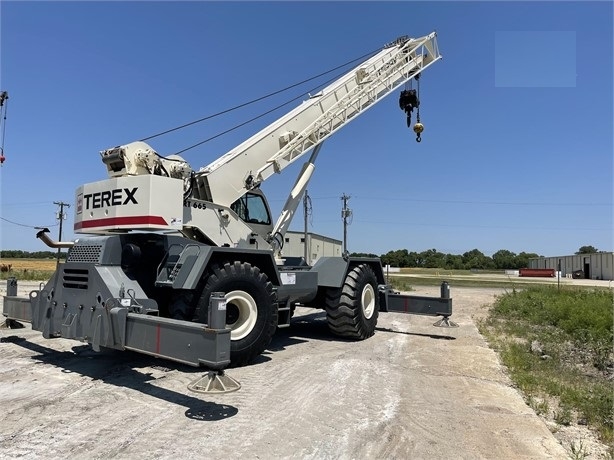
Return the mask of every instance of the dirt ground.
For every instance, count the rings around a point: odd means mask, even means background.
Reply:
[[[582,458],[602,458],[603,447],[594,442],[586,430],[562,432],[538,417],[512,386],[496,356],[478,332],[474,318],[482,316],[501,289],[452,287],[455,328],[433,328],[434,318],[383,312],[375,336],[363,342],[347,342],[330,336],[323,313],[300,308],[290,329],[279,330],[270,347],[256,364],[227,372],[243,385],[238,392],[213,396],[190,392],[186,386],[203,371],[129,352],[93,352],[87,345],[62,339],[46,340],[30,328],[0,331],[0,455],[6,458],[193,458],[410,459],[568,459],[570,443],[582,440],[588,455]],[[423,287],[414,293],[437,296],[439,287]],[[22,282],[20,295],[30,287]]]

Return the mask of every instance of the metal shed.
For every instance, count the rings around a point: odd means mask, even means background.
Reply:
[[[342,241],[314,233],[307,233],[307,258],[306,262],[310,265],[314,264],[320,257],[327,256],[341,257],[343,249]],[[284,256],[291,257],[304,257],[305,252],[305,233],[301,232],[287,231],[285,237],[283,252]]]
[[[560,270],[563,277],[570,276],[576,271],[582,271],[585,279],[608,280],[614,280],[614,252],[599,252],[601,253],[584,254],[550,257],[542,257],[529,259],[529,268],[547,268]]]

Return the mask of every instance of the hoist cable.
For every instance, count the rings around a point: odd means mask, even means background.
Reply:
[[[0,110],[0,115],[2,118],[2,130],[0,148],[0,152],[4,152],[5,140],[6,135],[5,135],[8,106],[8,96],[5,96],[5,93],[3,93],[1,102],[0,106],[1,112]]]
[[[302,93],[294,98],[275,107],[261,114],[235,126],[212,136],[202,141],[192,145],[174,153],[176,155],[178,155],[206,143],[219,137],[235,130],[269,114],[301,98],[306,94],[314,91],[320,87],[336,80],[340,77],[340,73],[334,77],[310,90],[306,93]]]
[[[281,93],[335,71],[346,66],[370,56],[380,51],[379,49],[347,62],[346,63],[297,83],[257,98],[247,102],[201,118],[197,120],[181,125],[141,139],[143,141],[158,137],[201,122],[219,116],[260,101],[267,98]]]

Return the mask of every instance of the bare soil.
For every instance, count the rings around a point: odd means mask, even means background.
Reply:
[[[455,328],[433,328],[436,318],[382,312],[375,336],[362,342],[342,341],[330,335],[323,312],[298,308],[292,327],[278,331],[269,349],[256,364],[227,371],[243,385],[238,392],[212,396],[189,392],[186,385],[202,375],[203,371],[129,352],[107,351],[94,353],[88,345],[62,339],[46,340],[29,328],[0,331],[0,457],[16,458],[216,458],[411,459],[567,459],[569,439],[558,441],[545,421],[536,415],[511,384],[498,359],[477,330],[474,317],[482,316],[501,289],[471,288],[452,288]],[[418,288],[417,294],[438,296],[439,287]],[[35,287],[20,283],[22,292]]]

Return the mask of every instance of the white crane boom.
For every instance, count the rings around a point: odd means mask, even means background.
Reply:
[[[272,175],[278,173],[404,83],[441,58],[437,45],[435,32],[419,38],[402,37],[398,39],[281,118],[271,124],[196,173],[196,184],[193,196],[220,205],[228,206]]]
[[[417,78],[423,70],[441,58],[437,44],[435,32],[419,38],[400,37],[310,98],[210,164],[196,172],[178,155],[162,157],[144,142],[139,141],[105,150],[101,154],[110,179],[82,186],[76,193],[75,231],[82,233],[103,233],[121,230],[177,230],[189,238],[217,246],[271,248],[278,251],[283,245],[283,237],[289,226],[298,204],[313,172],[315,159],[322,142],[410,79]],[[311,157],[305,164],[276,223],[272,221],[266,200],[258,186],[273,174],[279,172],[316,147]],[[406,111],[420,103],[410,97],[403,103],[403,91],[399,104]]]

